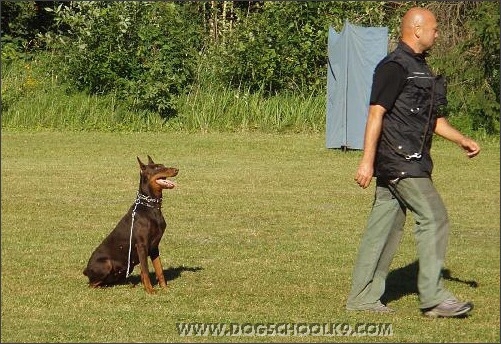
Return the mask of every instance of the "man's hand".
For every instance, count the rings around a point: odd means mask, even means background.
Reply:
[[[461,148],[465,150],[468,157],[468,158],[472,158],[478,155],[480,151],[480,148],[478,144],[473,140],[469,138],[463,138],[465,139],[461,140],[459,144]]]
[[[455,143],[465,150],[469,158],[472,158],[479,154],[480,148],[478,144],[473,140],[465,136],[456,129],[449,123],[445,117],[437,118],[435,129],[435,133]]]
[[[354,178],[358,185],[363,188],[367,188],[370,184],[374,173],[373,165],[362,162],[361,162],[358,168],[355,178]]]

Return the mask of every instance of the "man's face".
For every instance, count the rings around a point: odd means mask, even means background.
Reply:
[[[420,28],[421,34],[420,32],[419,42],[422,46],[424,51],[428,50],[434,45],[435,41],[438,36],[438,26],[436,20],[434,16],[429,16]]]

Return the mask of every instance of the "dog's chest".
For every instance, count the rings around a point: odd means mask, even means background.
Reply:
[[[159,211],[155,211],[150,217],[150,223],[152,228],[161,233],[160,236],[165,230],[166,226],[166,222],[161,212]]]
[[[151,219],[150,246],[155,247],[157,247],[164,233],[166,226],[166,222],[163,216],[160,213],[160,215],[153,218]]]

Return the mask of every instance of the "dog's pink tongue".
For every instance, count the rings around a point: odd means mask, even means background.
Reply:
[[[166,179],[159,179],[155,181],[164,188],[173,189],[176,185],[173,181]]]

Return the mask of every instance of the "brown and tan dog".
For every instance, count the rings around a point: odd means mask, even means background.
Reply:
[[[174,183],[166,178],[178,175],[178,169],[154,163],[152,158],[148,155],[148,164],[143,164],[139,158],[140,176],[139,189],[134,203],[112,231],[93,252],[83,273],[89,280],[89,285],[93,287],[110,285],[125,281],[136,265],[140,265],[141,282],[148,293],[154,292],[149,275],[149,271],[147,258],[150,257],[160,287],[165,288],[166,284],[160,259],[158,246],[166,227],[166,223],[161,210],[163,189],[171,189],[175,187]]]

